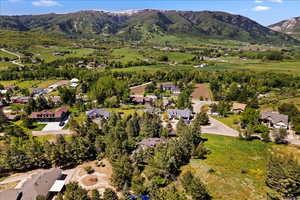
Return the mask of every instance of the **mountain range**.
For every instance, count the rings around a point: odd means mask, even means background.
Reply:
[[[272,30],[282,32],[293,36],[299,39],[300,39],[300,17],[297,17],[293,18],[276,23],[269,26]]]
[[[167,35],[191,36],[201,38],[229,40],[235,40],[254,43],[277,44],[300,44],[297,40],[284,33],[277,32],[265,27],[250,19],[239,15],[235,15],[223,12],[199,11],[200,12],[188,11],[176,11],[152,10],[146,9],[144,10],[137,10],[118,12],[112,12],[91,10],[65,14],[24,15],[20,16],[0,16],[0,29],[4,30],[25,31],[38,31],[53,34],[60,34],[74,37],[79,36],[81,37],[86,36],[105,35],[122,37],[129,40],[140,40],[152,38],[158,35],[162,36]]]

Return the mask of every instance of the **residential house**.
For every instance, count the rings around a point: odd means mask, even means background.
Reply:
[[[154,147],[160,144],[165,142],[167,140],[163,138],[145,138],[147,139],[143,139],[139,144],[139,146],[143,148]]]
[[[245,104],[234,102],[232,105],[231,112],[236,113],[240,113],[244,111],[245,111],[247,104]]]
[[[192,112],[188,109],[181,110],[179,109],[169,109],[167,110],[169,117],[169,119],[184,119],[188,120],[192,119]]]
[[[31,97],[25,96],[21,96],[19,97],[14,97],[12,98],[12,102],[16,104],[27,104],[29,101]]]
[[[97,108],[90,110],[86,112],[86,115],[89,116],[87,117],[91,119],[100,118],[108,119],[111,115],[111,113],[110,112],[103,109],[100,109]]]
[[[287,115],[276,113],[278,112],[272,112],[262,111],[260,114],[260,119],[263,123],[267,124],[270,128],[278,128],[276,129],[282,128],[287,129],[289,128],[288,117]]]
[[[154,114],[158,115],[162,114],[162,111],[161,110],[157,110],[150,108],[148,109],[147,109],[142,110],[146,113]]]
[[[164,83],[166,84],[162,84],[161,86],[164,91],[168,91],[166,90],[170,91],[175,95],[176,95],[180,94],[180,90],[179,88],[174,85],[176,84],[168,83]]]
[[[28,117],[34,121],[43,122],[60,122],[65,120],[68,114],[68,109],[66,107],[62,107],[54,111],[50,110],[46,110],[38,112],[32,112],[30,116]]]
[[[132,102],[136,104],[144,104],[144,97],[142,96],[133,95],[131,96],[130,97]]]
[[[35,95],[43,95],[48,93],[47,89],[43,88],[36,88],[32,90],[32,94]]]
[[[62,174],[62,170],[58,168],[51,168],[53,169],[45,170],[41,173],[35,174],[33,175],[24,182],[20,188],[7,190],[2,192],[0,192],[0,199],[15,200],[35,200],[38,196],[42,196],[48,199],[51,197],[51,194],[59,192],[62,190],[65,184],[65,180],[60,180],[66,177]]]

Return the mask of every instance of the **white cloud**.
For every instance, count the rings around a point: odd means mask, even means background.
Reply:
[[[281,3],[284,1],[282,0],[269,0],[270,2]]]
[[[45,7],[59,6],[62,5],[57,2],[58,1],[50,0],[37,0],[39,1],[34,1],[33,0],[32,5],[36,6]]]
[[[263,3],[263,0],[255,0],[255,3]]]
[[[252,10],[257,12],[262,11],[270,10],[271,8],[267,6],[257,6],[252,9]]]

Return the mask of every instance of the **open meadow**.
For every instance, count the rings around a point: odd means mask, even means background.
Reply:
[[[188,165],[182,168],[183,172],[190,170],[197,176],[201,178],[203,182],[207,184],[208,189],[214,199],[223,200],[231,199],[248,200],[266,200],[266,187],[265,183],[266,167],[269,151],[279,151],[282,153],[289,153],[293,152],[300,160],[300,149],[292,146],[275,145],[271,143],[264,143],[258,140],[248,141],[240,140],[237,138],[224,136],[204,134],[204,138],[208,139],[204,146],[211,152],[205,160],[192,159]]]

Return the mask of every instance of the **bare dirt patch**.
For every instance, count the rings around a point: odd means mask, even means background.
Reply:
[[[147,83],[137,86],[135,86],[130,88],[130,94],[135,95],[143,95],[145,93],[145,89],[149,83]]]
[[[210,95],[209,89],[207,85],[203,84],[195,84],[194,86],[195,88],[192,94],[191,95],[192,98],[195,99],[202,99],[206,101],[211,100]]]
[[[87,186],[91,186],[96,184],[98,181],[98,179],[96,175],[89,175],[91,176],[86,176],[86,177],[82,179],[82,183]]]

